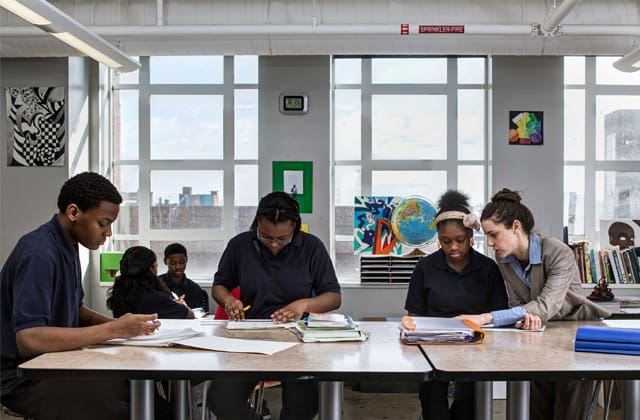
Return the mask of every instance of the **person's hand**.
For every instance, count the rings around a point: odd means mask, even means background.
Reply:
[[[161,324],[157,319],[157,314],[134,314],[128,313],[111,322],[114,333],[117,338],[127,338],[136,336],[153,334]]]
[[[527,313],[522,320],[516,322],[515,327],[520,329],[527,330],[537,330],[541,328],[542,322],[540,317],[532,314]]]
[[[493,321],[491,313],[485,313],[483,314],[462,314],[455,317],[457,319],[466,319],[471,321],[477,325],[480,326],[487,324],[489,324]]]
[[[224,304],[225,313],[230,320],[238,320],[245,319],[245,315],[243,309],[243,303],[239,300],[230,295],[225,301]]]
[[[185,299],[185,295],[184,294],[175,299],[175,301],[181,304],[186,305]]]
[[[277,322],[291,322],[295,321],[300,320],[306,309],[306,305],[304,301],[299,300],[293,302],[286,306],[274,312],[271,316],[272,321]]]

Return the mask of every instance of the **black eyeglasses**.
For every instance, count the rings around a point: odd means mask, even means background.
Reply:
[[[287,245],[292,241],[293,235],[292,235],[288,238],[280,239],[262,236],[259,229],[255,232],[257,233],[257,238],[262,242],[268,244],[275,243],[282,246]]]

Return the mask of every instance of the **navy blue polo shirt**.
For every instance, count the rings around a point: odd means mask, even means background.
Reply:
[[[478,314],[508,307],[508,299],[503,279],[496,262],[474,250],[470,249],[471,259],[469,264],[462,272],[458,273],[449,267],[445,260],[444,252],[440,250],[429,255],[420,260],[414,269],[410,282],[405,305],[406,311],[422,316],[450,317],[462,314]]]
[[[311,297],[313,290],[318,295],[329,292],[340,293],[340,288],[333,265],[323,244],[316,236],[302,232],[297,233],[291,242],[280,251],[277,256],[272,255],[268,248],[257,239],[255,231],[249,231],[239,234],[230,240],[220,259],[218,270],[215,274],[213,285],[223,285],[230,291],[239,285],[241,302],[245,305],[252,305],[245,315],[248,319],[267,319],[277,310],[296,300]],[[279,292],[267,270],[265,263],[269,267],[284,294]]]
[[[171,278],[168,272],[159,276],[162,281],[166,284],[170,291],[174,292],[178,296],[185,296],[184,300],[190,308],[195,308],[202,307],[203,303],[203,289],[196,283],[188,278],[184,275],[183,281],[179,284],[174,282]]]
[[[16,381],[16,366],[31,357],[26,358],[19,355],[15,335],[20,330],[41,326],[79,327],[79,309],[83,304],[84,294],[81,281],[81,272],[77,244],[73,244],[63,232],[55,214],[50,221],[22,237],[18,242],[5,263],[0,274],[0,304],[2,375],[2,384],[1,391],[3,395],[12,389]]]
[[[138,314],[150,314],[157,313],[158,318],[167,319],[186,319],[188,314],[189,308],[182,304],[175,301],[167,293],[157,290],[141,290],[138,295],[138,300],[136,305],[130,312]]]

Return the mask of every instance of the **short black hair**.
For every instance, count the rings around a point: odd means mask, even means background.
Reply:
[[[183,254],[187,257],[187,251],[184,245],[183,245],[179,243],[172,243],[165,248],[164,253],[164,258],[168,258],[170,255],[175,254]]]
[[[57,206],[60,212],[64,213],[70,204],[76,204],[81,211],[86,211],[90,209],[99,207],[101,202],[104,201],[119,205],[122,201],[122,197],[114,185],[106,178],[99,174],[91,172],[83,172],[72,177],[65,182],[61,188],[58,198]]]

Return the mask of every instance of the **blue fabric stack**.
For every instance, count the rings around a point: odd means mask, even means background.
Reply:
[[[591,326],[581,326],[576,330],[575,351],[588,352],[608,353],[640,355],[640,329]]]

